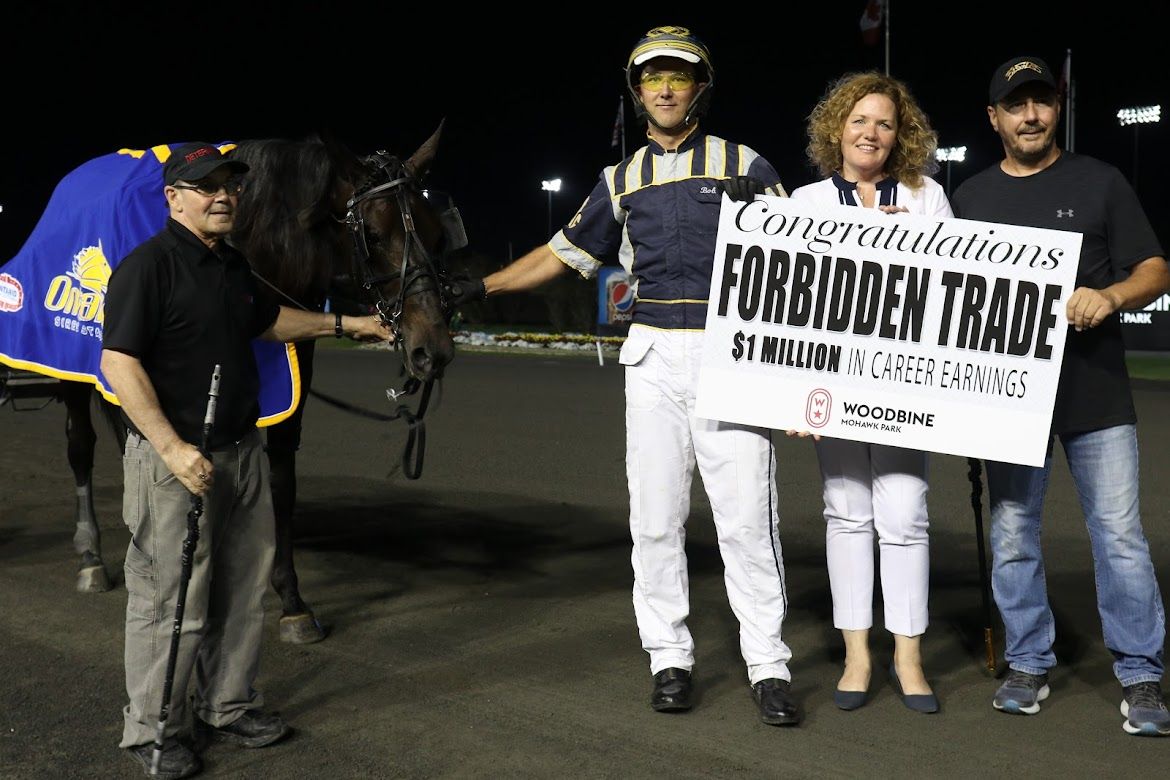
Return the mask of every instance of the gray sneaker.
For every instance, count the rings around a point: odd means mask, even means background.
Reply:
[[[1124,698],[1120,706],[1121,714],[1127,718],[1123,723],[1123,729],[1130,734],[1148,736],[1170,736],[1170,714],[1164,701],[1159,683],[1151,681],[1138,683],[1123,688]]]
[[[1011,669],[1005,681],[998,689],[993,700],[993,707],[998,710],[1014,714],[1034,715],[1040,711],[1040,702],[1048,698],[1050,691],[1047,681],[1048,677],[1046,673],[1037,675]]]

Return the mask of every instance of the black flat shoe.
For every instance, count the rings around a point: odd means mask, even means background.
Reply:
[[[669,712],[686,711],[692,709],[692,695],[693,689],[691,672],[680,668],[671,667],[662,670],[653,676],[654,686],[651,698],[651,706],[653,710],[660,712]]]
[[[801,720],[801,715],[798,705],[791,695],[790,682],[777,678],[769,678],[755,683],[752,687],[753,696],[759,708],[760,716],[762,722],[769,725],[798,725]]]
[[[839,709],[847,711],[858,709],[864,705],[867,701],[867,691],[843,691],[835,688],[833,696],[834,703]]]
[[[939,702],[935,694],[905,694],[902,689],[895,666],[892,662],[889,671],[893,686],[907,708],[920,713],[929,714],[937,713],[940,708]]]

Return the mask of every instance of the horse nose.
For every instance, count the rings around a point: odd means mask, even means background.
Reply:
[[[447,348],[445,344],[419,346],[413,349],[410,354],[411,364],[414,370],[415,375],[424,379],[429,379],[441,375],[443,368],[453,359],[453,348]]]
[[[425,347],[417,347],[411,353],[411,362],[415,375],[422,378],[430,378],[434,363],[430,353]]]

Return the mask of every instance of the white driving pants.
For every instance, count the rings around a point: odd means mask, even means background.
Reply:
[[[689,612],[689,585],[685,547],[685,525],[689,514],[692,474],[697,465],[711,504],[730,605],[740,625],[740,646],[751,684],[767,678],[791,679],[786,665],[792,654],[780,637],[787,604],[775,493],[775,454],[768,430],[695,417],[694,406],[703,342],[703,332],[656,330],[635,325],[621,351],[621,361],[626,367],[627,472],[631,504],[630,519],[634,581],[633,600],[642,645],[650,657],[651,674],[672,666],[690,670],[694,663],[694,642],[685,622]]]

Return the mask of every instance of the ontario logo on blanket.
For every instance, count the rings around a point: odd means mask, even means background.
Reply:
[[[40,220],[18,254],[0,267],[0,363],[60,379],[92,383],[109,401],[118,401],[99,370],[105,295],[112,268],[138,245],[162,229],[168,214],[163,192],[162,169],[172,147],[164,145],[145,150],[124,149],[86,162],[65,176],[56,187]],[[253,347],[261,375],[261,416],[258,425],[267,426],[287,418],[295,411],[300,394],[295,346],[255,339]]]

